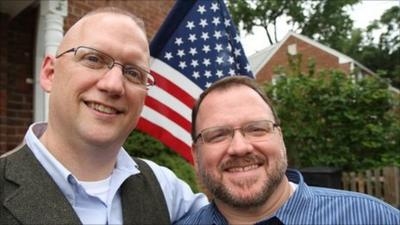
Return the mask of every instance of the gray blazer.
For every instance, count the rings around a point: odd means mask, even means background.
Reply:
[[[15,152],[4,157],[0,158],[0,224],[82,224],[74,210],[59,188],[39,162],[28,147],[25,145]],[[155,176],[150,168],[142,160],[134,159],[140,166],[141,173],[130,177],[125,181],[121,187],[121,194],[124,224],[169,224],[170,220],[167,206],[160,186]]]

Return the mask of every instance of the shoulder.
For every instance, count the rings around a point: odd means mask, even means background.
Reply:
[[[219,212],[213,204],[214,203],[211,203],[201,208],[200,210],[195,213],[190,215],[184,220],[178,223],[178,224],[182,225],[209,224],[227,224],[226,220],[225,219]]]
[[[158,181],[162,190],[167,204],[170,211],[171,222],[175,222],[180,220],[190,214],[195,212],[203,206],[208,203],[206,196],[202,193],[194,194],[191,189],[189,185],[182,180],[177,177],[171,170],[163,166],[161,166],[149,160],[144,159],[140,159],[150,167]]]

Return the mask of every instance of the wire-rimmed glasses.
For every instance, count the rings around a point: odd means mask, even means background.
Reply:
[[[200,139],[202,143],[212,145],[225,143],[229,143],[232,141],[235,131],[235,130],[239,130],[245,139],[251,142],[265,141],[268,136],[272,133],[276,127],[280,126],[272,121],[266,120],[259,121],[252,121],[245,124],[238,128],[234,128],[231,126],[219,126],[215,127],[207,128],[201,131],[197,136],[194,141],[195,144]]]
[[[68,53],[73,52],[74,54],[74,60],[78,63],[86,67],[104,74],[113,68],[115,64],[120,65],[124,76],[129,82],[146,88],[155,85],[155,80],[150,72],[136,65],[124,65],[115,61],[115,59],[107,54],[93,48],[84,46],[80,46],[78,47],[69,49],[57,55],[56,58],[58,58]]]

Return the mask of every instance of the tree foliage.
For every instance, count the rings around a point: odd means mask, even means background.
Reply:
[[[324,71],[317,74],[304,74],[293,68],[282,71],[287,75],[278,80],[275,85],[266,85],[266,93],[272,97],[282,123],[282,127],[290,165],[294,167],[327,166],[341,167],[345,170],[363,169],[390,164],[400,166],[400,117],[396,111],[399,106],[392,92],[388,90],[387,84],[381,80],[371,76],[355,82],[347,75],[337,71]]]
[[[365,30],[359,29],[354,29],[350,38],[351,39],[343,39],[337,49],[357,60],[369,68],[376,72],[382,77],[389,80],[394,87],[400,88],[400,10],[400,6],[394,6],[386,11],[379,20],[373,21]],[[378,41],[374,40],[373,32],[382,31]]]
[[[139,131],[133,131],[125,142],[124,147],[130,155],[137,157],[151,160],[157,163],[170,169],[180,178],[190,185],[190,186],[194,192],[198,192],[199,190],[197,185],[195,173],[193,167],[184,159],[176,153],[172,151],[167,147],[155,139],[148,135]]]
[[[360,1],[361,0],[348,0],[332,1],[328,0],[312,1],[276,0],[265,0],[261,1],[243,0],[228,0],[228,7],[232,15],[232,17],[236,25],[242,25],[246,31],[251,33],[253,27],[258,26],[264,28],[270,44],[278,42],[276,34],[278,18],[287,17],[288,19],[287,23],[291,26],[291,30],[297,31],[307,36],[311,37],[320,42],[335,48],[343,37],[348,37],[354,23],[344,9]]]

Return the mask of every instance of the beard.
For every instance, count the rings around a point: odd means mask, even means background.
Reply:
[[[283,154],[281,158],[277,159],[277,164],[269,170],[266,170],[266,179],[260,189],[244,196],[239,194],[235,194],[231,187],[229,187],[222,182],[222,175],[218,176],[205,168],[203,163],[199,160],[199,175],[202,183],[215,198],[235,208],[244,209],[252,207],[258,207],[264,204],[270,197],[284,178],[287,167],[287,163],[286,154]],[[221,165],[221,170],[222,172],[224,167],[235,165],[239,165],[253,162],[257,164],[261,162],[265,164],[270,164],[265,159],[253,154],[229,160]],[[257,178],[248,178],[250,179],[245,179],[235,182],[235,186],[243,190],[250,187],[257,181]],[[198,156],[198,160],[202,158]]]

